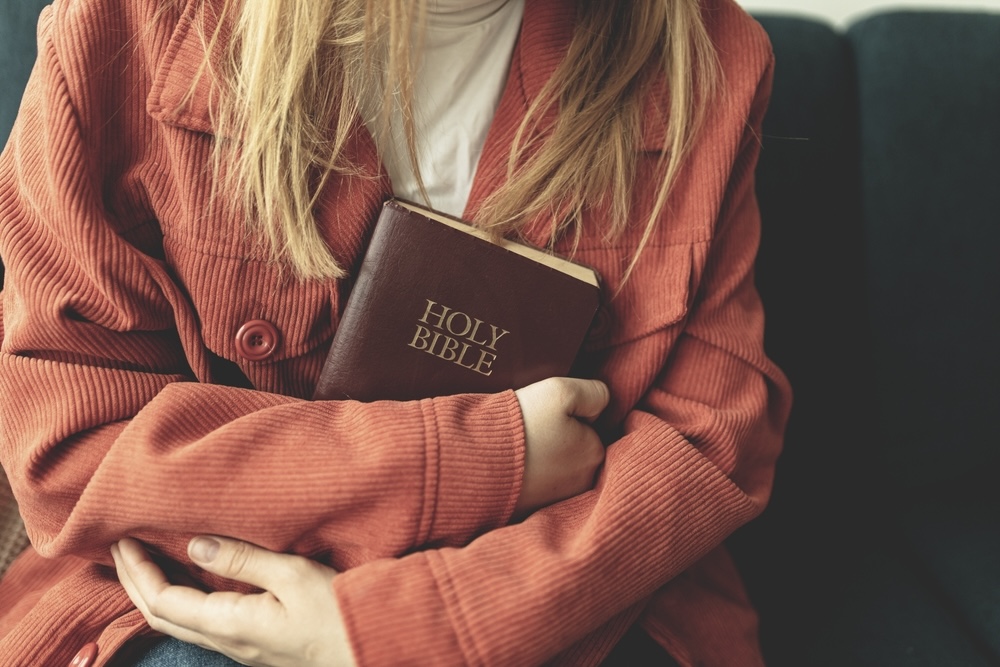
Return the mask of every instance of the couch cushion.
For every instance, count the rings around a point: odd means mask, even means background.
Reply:
[[[845,573],[855,551],[842,535],[863,530],[857,519],[869,502],[870,488],[857,461],[870,451],[871,417],[866,414],[865,373],[869,373],[862,277],[861,232],[857,170],[857,126],[853,70],[846,38],[824,23],[782,16],[756,15],[771,39],[776,58],[774,90],[763,128],[763,148],[757,172],[757,190],[763,218],[762,243],[757,264],[757,283],[767,312],[767,352],[790,377],[796,395],[769,509],[730,541],[752,598],[761,613],[761,639],[769,665],[804,665],[809,632],[818,624],[816,599],[828,600],[843,588]]]
[[[5,144],[10,128],[14,121],[23,89],[36,56],[36,28],[38,15],[42,7],[52,0],[16,0],[0,4],[0,43],[3,47],[0,51],[0,129],[0,145]]]
[[[891,550],[846,536],[861,555],[858,568],[851,572],[851,580],[838,597],[834,612],[820,617],[822,622],[816,625],[811,655],[796,663],[781,663],[785,665],[809,665],[813,667],[983,667],[996,664],[976,644],[973,637],[908,562],[895,556]],[[813,609],[803,609],[801,613],[813,615]],[[817,577],[825,576],[826,572],[818,572]]]
[[[19,105],[21,95],[36,55],[36,25],[39,12],[50,0],[15,0],[0,4],[0,93],[0,146],[5,145]],[[22,523],[5,477],[0,470],[0,576],[5,571],[10,562],[27,544]],[[0,262],[0,287],[3,280],[3,268]]]
[[[861,117],[863,197],[867,235],[868,275],[877,364],[879,409],[882,419],[879,452],[894,479],[908,488],[952,482],[983,468],[996,469],[1000,461],[1000,422],[995,416],[1000,387],[1000,347],[997,333],[1000,322],[1000,263],[1000,91],[1000,14],[900,12],[875,16],[853,26],[848,33],[857,61]]]
[[[762,642],[769,665],[962,667],[992,664],[994,658],[984,631],[996,625],[986,574],[972,569],[998,561],[983,531],[935,543],[936,518],[909,507],[913,527],[906,540],[894,522],[904,494],[884,481],[889,475],[911,487],[938,483],[938,457],[965,446],[963,440],[935,441],[921,437],[912,453],[906,441],[890,439],[900,418],[919,419],[928,401],[911,402],[930,386],[938,401],[953,388],[936,386],[940,371],[909,354],[909,338],[922,339],[927,330],[896,326],[897,290],[905,303],[927,297],[914,295],[908,278],[888,286],[910,250],[912,231],[906,225],[930,198],[949,196],[935,189],[946,179],[924,180],[896,173],[936,169],[913,144],[933,145],[940,154],[949,140],[912,129],[930,112],[930,128],[942,122],[940,111],[914,107],[937,83],[935,78],[920,83],[926,63],[913,63],[910,52],[937,40],[936,51],[950,51],[961,38],[944,29],[931,38],[938,16],[889,15],[861,23],[850,33],[864,70],[863,109],[866,147],[858,148],[858,105],[852,42],[823,24],[785,17],[757,16],[771,37],[777,60],[774,96],[765,124],[757,187],[764,221],[757,280],[768,312],[768,351],[790,376],[797,396],[769,510],[731,541],[761,615]],[[966,187],[967,199],[933,229],[944,235],[962,224],[992,230]],[[870,351],[864,279],[866,271],[881,283],[876,310],[880,348],[876,364]],[[861,186],[858,176],[862,155],[865,161],[865,204],[875,206],[866,251],[880,255],[865,269],[866,238],[861,226]],[[967,240],[968,230],[959,229],[956,238],[939,244],[929,232],[919,239],[930,248],[946,248],[945,261]],[[950,462],[940,470],[942,478],[963,478],[984,460]],[[997,132],[1000,108],[991,102],[993,113],[960,116]],[[984,391],[983,404],[999,395],[986,370],[973,375]],[[881,403],[891,403],[881,431],[871,405],[876,386]],[[882,90],[878,77],[910,77],[904,90]],[[971,97],[978,110],[980,92],[965,82],[948,95]],[[984,278],[981,251],[972,278],[946,277],[963,286]],[[929,326],[937,337],[952,334],[948,320],[940,317]],[[942,272],[944,261],[906,265],[907,270]],[[986,291],[962,297],[980,304],[996,292],[997,280]],[[975,452],[989,457],[996,429],[990,442],[968,443]],[[995,308],[960,316],[987,322]],[[957,399],[946,408],[956,416],[966,412]],[[988,77],[995,70],[979,64],[975,76]],[[906,355],[890,343],[901,336]],[[900,214],[893,200],[904,200],[907,211]],[[965,164],[961,154],[947,157],[952,163]],[[964,31],[975,29],[959,16]],[[950,150],[968,151],[968,142]],[[904,377],[911,363],[918,369]]]
[[[13,561],[24,549],[28,543],[23,524],[5,474],[0,469],[0,578]]]
[[[908,507],[903,514],[902,525],[907,541],[907,551],[913,555],[914,565],[922,571],[932,589],[936,591],[954,611],[956,616],[976,637],[980,645],[1000,664],[1000,505],[997,500],[995,475],[990,471],[974,483],[966,483],[958,488],[940,488]]]
[[[38,15],[43,7],[52,0],[8,0],[0,4],[0,77],[0,147],[5,146],[19,106],[21,96],[36,56],[36,28]],[[0,287],[3,282],[3,266],[0,260]]]

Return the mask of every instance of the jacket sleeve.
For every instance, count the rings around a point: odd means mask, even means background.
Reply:
[[[113,213],[103,171],[113,169],[122,138],[104,131],[101,116],[109,111],[86,57],[94,46],[76,40],[79,31],[58,31],[51,7],[41,18],[39,57],[12,137],[0,160],[0,252],[6,265],[0,375],[0,460],[9,476],[34,546],[45,556],[73,554],[108,563],[108,544],[130,534],[179,556],[190,533],[211,532],[235,536],[277,549],[331,557],[340,568],[428,543],[467,543],[474,534],[507,523],[518,495],[523,466],[523,426],[513,392],[484,396],[468,395],[405,403],[310,402],[273,394],[205,383],[206,351],[199,338],[197,316],[166,259],[140,249],[146,223]],[[111,33],[91,24],[87,35]]]
[[[623,436],[611,445],[596,489],[538,512],[523,522],[490,532],[465,547],[425,551],[397,560],[381,560],[342,574],[333,581],[359,665],[401,664],[416,653],[423,664],[539,665],[619,615],[635,618],[636,605],[715,548],[734,530],[761,512],[770,493],[772,475],[790,405],[790,391],[784,376],[763,354],[763,311],[753,283],[753,267],[759,235],[759,216],[754,191],[753,172],[759,150],[759,128],[770,90],[770,65],[758,87],[741,144],[737,149],[698,293],[668,360],[637,406],[626,416]]]

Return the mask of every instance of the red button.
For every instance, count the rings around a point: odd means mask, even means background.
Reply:
[[[92,642],[85,645],[76,655],[70,663],[68,667],[87,667],[95,662],[98,652],[98,645]]]
[[[246,359],[252,361],[261,361],[273,356],[280,342],[280,335],[275,325],[263,320],[254,320],[243,325],[236,334],[235,341],[237,352]]]

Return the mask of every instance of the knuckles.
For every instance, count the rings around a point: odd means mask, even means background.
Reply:
[[[576,406],[579,399],[579,393],[576,383],[566,378],[551,378],[546,381],[550,383],[549,393],[552,401],[564,414],[572,414]]]
[[[282,567],[276,568],[268,575],[271,579],[274,589],[281,590],[286,590],[302,582],[314,574],[314,569],[311,562],[307,559],[299,557],[287,556],[284,560]]]

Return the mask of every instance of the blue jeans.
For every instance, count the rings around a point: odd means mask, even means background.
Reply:
[[[167,638],[155,646],[136,663],[136,667],[240,667],[240,664],[219,653],[214,652],[171,638]]]
[[[222,655],[169,637],[157,645],[136,663],[136,667],[239,667],[239,664]],[[635,625],[603,663],[601,667],[669,667],[678,665],[674,659]]]

